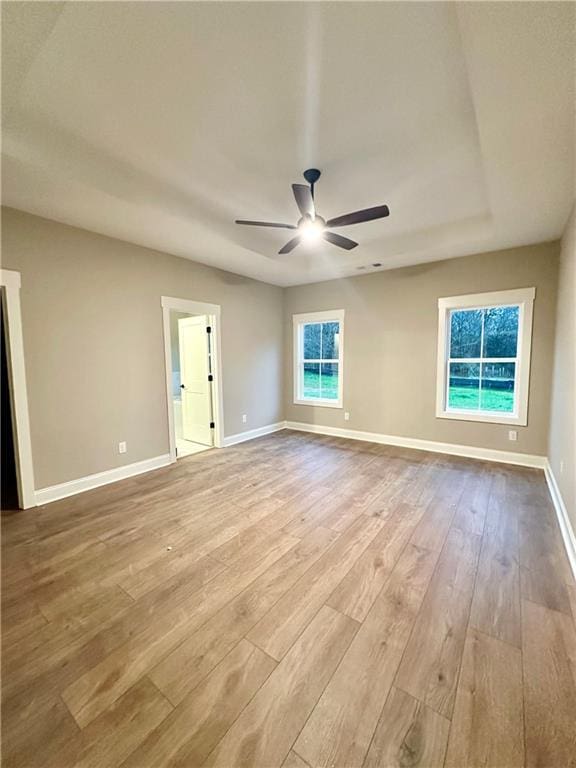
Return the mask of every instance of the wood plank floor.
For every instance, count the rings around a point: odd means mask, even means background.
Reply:
[[[2,515],[2,743],[4,768],[253,766],[259,768],[435,766],[501,768],[516,766],[576,767],[576,591],[542,472],[402,449],[285,431],[234,447],[183,458],[177,465],[35,509]]]

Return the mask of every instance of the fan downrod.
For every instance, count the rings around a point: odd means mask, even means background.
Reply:
[[[308,169],[304,171],[303,175],[305,179],[310,185],[311,195],[314,200],[314,194],[315,184],[319,179],[321,174],[320,170],[312,168],[314,169]]]

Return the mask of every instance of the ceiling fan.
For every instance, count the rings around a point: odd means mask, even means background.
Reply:
[[[297,246],[303,242],[312,243],[323,239],[343,249],[350,250],[356,247],[358,243],[348,238],[336,233],[328,231],[328,228],[337,228],[369,221],[389,216],[389,209],[387,205],[382,205],[349,213],[327,220],[317,214],[314,201],[314,187],[322,173],[316,169],[307,169],[303,175],[310,186],[299,184],[291,184],[296,203],[299,209],[301,216],[296,225],[280,223],[245,220],[235,220],[237,224],[243,225],[278,228],[292,230],[298,230],[298,234],[284,245],[278,253],[283,254],[289,253]]]

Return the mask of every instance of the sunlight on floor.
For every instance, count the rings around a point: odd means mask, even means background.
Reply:
[[[204,451],[210,450],[211,446],[209,446],[193,442],[180,438],[176,438],[177,459]]]

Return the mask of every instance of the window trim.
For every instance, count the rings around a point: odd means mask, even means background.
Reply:
[[[438,298],[439,321],[438,326],[436,416],[436,417],[455,420],[526,426],[528,421],[529,376],[530,368],[532,336],[533,304],[535,296],[535,287],[529,288]],[[484,411],[448,410],[447,405],[448,366],[449,352],[449,329],[448,318],[450,310],[482,308],[508,305],[519,306],[518,334],[515,379],[515,412],[502,414]]]
[[[344,360],[344,309],[318,312],[297,314],[293,314],[293,402],[298,405],[315,406],[343,409],[343,382]],[[338,363],[339,383],[339,396],[337,400],[333,399],[304,398],[300,386],[300,362],[303,351],[303,337],[302,326],[309,323],[324,323],[326,322],[338,322],[340,326],[338,352],[338,359],[333,361]]]

